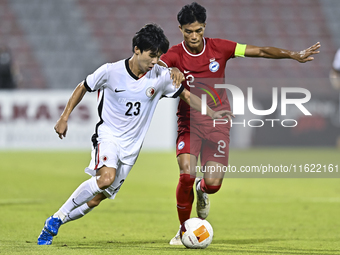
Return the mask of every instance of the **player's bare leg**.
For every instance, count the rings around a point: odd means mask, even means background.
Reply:
[[[210,202],[208,194],[212,194],[216,192],[220,189],[223,179],[224,175],[224,171],[217,171],[217,169],[223,169],[223,164],[216,162],[212,161],[208,161],[205,166],[205,169],[207,169],[204,174],[204,178],[200,179],[196,178],[196,189],[197,199],[196,210],[198,217],[204,219],[208,217],[210,210]],[[213,169],[213,171],[209,171],[209,169]]]
[[[194,196],[193,187],[195,179],[196,174],[195,169],[197,163],[197,159],[195,155],[187,154],[182,154],[178,155],[177,159],[180,170],[180,176],[178,185],[176,191],[177,206],[178,216],[181,224],[186,220],[190,218],[192,208],[192,204],[194,200]],[[179,229],[177,233],[170,241],[170,245],[182,245],[180,238],[180,234]]]

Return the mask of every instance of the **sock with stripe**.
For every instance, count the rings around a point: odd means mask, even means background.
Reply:
[[[103,191],[98,187],[97,182],[97,178],[93,177],[88,180],[82,183],[73,193],[69,198],[61,207],[55,214],[55,216],[59,217],[63,222],[67,216],[69,215],[71,211],[89,201],[95,196]]]
[[[64,220],[62,220],[64,224],[70,221],[72,221],[80,218],[84,216],[88,213],[94,209],[92,208],[90,208],[87,203],[84,203],[84,204],[78,207],[73,210],[66,216]]]

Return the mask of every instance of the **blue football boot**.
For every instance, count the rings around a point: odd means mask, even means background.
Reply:
[[[54,236],[58,234],[58,231],[62,223],[62,221],[57,217],[50,216],[45,222],[44,229]]]
[[[48,232],[44,229],[41,232],[41,233],[38,238],[37,244],[40,245],[50,245],[52,244],[53,236]]]
[[[44,228],[38,238],[38,245],[48,245],[52,244],[53,236],[57,235],[59,229],[62,223],[62,221],[57,217],[50,216],[45,222]]]

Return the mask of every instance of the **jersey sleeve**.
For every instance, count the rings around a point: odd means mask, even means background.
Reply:
[[[104,64],[92,73],[93,74],[88,75],[86,79],[84,84],[86,88],[89,92],[93,92],[96,91],[102,87],[106,85],[108,78],[108,71],[107,73],[108,64]]]
[[[177,60],[179,59],[177,49],[176,51],[177,46],[174,46],[170,48],[167,53],[163,54],[160,59],[160,61],[161,61],[167,65],[167,67],[173,67],[177,66]]]
[[[162,97],[175,98],[176,98],[181,94],[184,89],[184,86],[181,84],[182,85],[178,88],[174,87],[176,86],[171,83],[173,82],[171,78],[170,77],[170,70],[167,69],[163,67],[161,67],[162,69],[162,75],[161,73],[162,79],[163,90],[162,93]]]
[[[214,43],[217,49],[220,49],[220,51],[226,59],[227,60],[235,57],[235,52],[237,44],[236,42],[224,39],[213,39],[214,41]]]

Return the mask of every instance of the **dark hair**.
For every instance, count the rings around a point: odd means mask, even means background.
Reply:
[[[193,23],[197,21],[197,22],[201,23],[205,23],[206,19],[206,9],[202,6],[199,4],[195,2],[192,2],[189,6],[189,4],[184,6],[179,12],[177,16],[177,19],[179,23],[181,26],[184,25]]]
[[[159,53],[157,52],[166,53],[168,50],[169,46],[169,42],[163,31],[161,27],[155,24],[147,24],[138,31],[133,38],[132,43],[133,48],[132,49],[133,53],[136,45],[140,50],[142,54],[143,51],[147,51],[151,50],[154,53]]]

